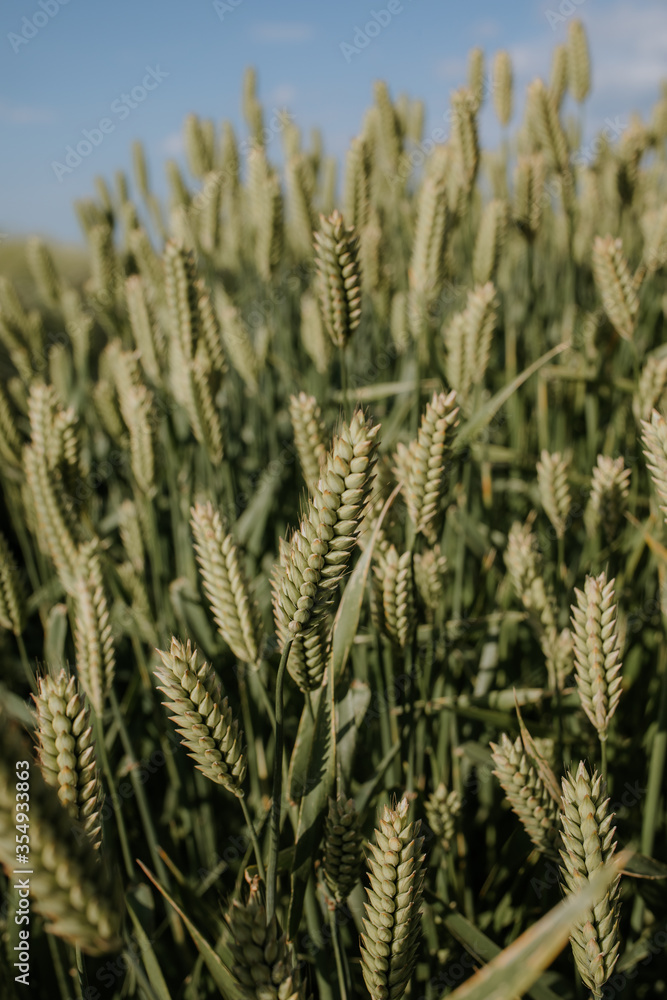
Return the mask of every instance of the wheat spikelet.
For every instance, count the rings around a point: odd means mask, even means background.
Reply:
[[[544,197],[544,186],[546,178],[546,165],[542,154],[534,154],[530,156],[519,156],[514,176],[514,201],[513,210],[516,223],[527,238],[532,240],[538,232],[542,215],[542,208]]]
[[[413,559],[413,567],[416,587],[427,609],[432,612],[437,611],[444,595],[444,581],[448,568],[447,557],[441,552],[440,545],[436,545],[420,553],[415,553]]]
[[[553,101],[555,108],[559,111],[568,86],[568,52],[566,44],[557,44],[554,49],[552,55],[551,67],[549,85],[549,94]]]
[[[499,121],[502,126],[507,126],[512,114],[513,92],[513,73],[510,55],[507,51],[501,50],[496,54],[493,64],[492,82],[494,107]]]
[[[91,276],[89,285],[91,293],[104,305],[111,305],[114,300],[119,271],[119,267],[113,242],[113,235],[111,227],[107,224],[100,224],[92,227],[88,235],[90,250]]]
[[[185,250],[178,242],[171,240],[166,243],[163,259],[164,267],[164,283],[170,330],[170,367],[173,372],[179,365],[186,364],[194,357],[194,353],[200,334],[200,314],[198,308],[199,287],[197,283],[195,263],[193,255]]]
[[[100,861],[99,853],[86,837],[77,836],[77,830],[68,812],[61,804],[55,790],[47,785],[37,768],[31,767],[30,773],[30,877],[31,907],[47,921],[46,930],[93,955],[115,951],[121,947],[120,930],[122,904],[110,875]],[[5,716],[0,716],[0,860],[9,879],[16,866],[16,762],[31,761],[31,746],[19,734],[18,727]]]
[[[629,269],[622,250],[622,241],[611,236],[601,237],[597,236],[593,246],[593,269],[595,281],[602,300],[605,313],[619,335],[628,341],[632,340],[639,307],[638,298]]]
[[[652,355],[648,357],[641,371],[637,389],[633,401],[633,412],[638,425],[643,420],[647,421],[651,419],[652,410],[657,409],[660,413],[665,411],[667,383],[667,358],[658,358]]]
[[[492,755],[496,768],[494,772],[500,783],[512,809],[519,818],[533,844],[542,852],[547,851],[553,847],[557,832],[558,814],[558,807],[541,777],[524,750],[520,736],[513,743],[504,732],[498,745],[491,743]]]
[[[325,621],[319,622],[315,629],[304,635],[296,636],[293,640],[288,657],[287,668],[289,675],[300,690],[305,693],[320,688],[324,677],[325,668],[328,661],[331,647],[329,622]],[[280,634],[280,640],[283,645],[290,634],[283,629]],[[276,610],[277,595],[274,591],[272,604],[275,616],[280,612]]]
[[[407,551],[399,555],[394,545],[390,545],[380,558],[379,564],[374,566],[376,585],[378,589],[379,625],[391,641],[403,650],[412,638],[416,624],[414,601],[414,581],[412,565],[412,553]]]
[[[654,274],[667,264],[667,205],[662,205],[650,218],[650,224],[644,246],[643,255],[643,262],[649,275]]]
[[[647,467],[650,473],[653,484],[659,499],[663,501],[666,506],[659,506],[667,522],[667,421],[657,410],[653,410],[650,421],[642,419],[642,440],[644,447],[644,454],[647,460]]]
[[[18,565],[4,535],[0,532],[0,627],[12,632],[16,636],[21,635],[25,629],[27,617],[26,606],[26,596]]]
[[[148,169],[145,154],[144,146],[140,140],[135,140],[132,145],[132,155],[133,171],[135,180],[139,193],[144,200],[149,200],[150,188],[148,177]]]
[[[305,350],[319,373],[324,375],[328,370],[332,349],[332,344],[325,331],[319,307],[315,296],[309,291],[305,291],[301,297],[300,306],[300,338]]]
[[[115,384],[121,416],[129,433],[131,469],[139,490],[150,498],[156,494],[154,440],[152,416],[153,412],[154,396],[143,383],[139,360],[139,352],[122,351],[119,340],[111,342],[104,351]]]
[[[443,336],[447,354],[446,361],[447,381],[456,392],[458,401],[467,410],[472,388],[482,383],[487,369],[490,355],[492,337],[495,326],[497,311],[497,302],[494,285],[488,281],[484,286],[478,286],[469,292],[465,311],[454,315],[445,328]]]
[[[225,532],[220,515],[210,502],[205,505],[198,504],[191,509],[191,520],[196,552],[205,591],[220,634],[239,660],[251,664],[257,663],[263,639],[263,631],[259,614],[250,593],[238,550],[230,534]]]
[[[343,199],[344,217],[360,231],[368,220],[370,201],[370,159],[367,145],[363,137],[356,137],[352,141],[346,155],[346,162]]]
[[[425,802],[425,810],[428,824],[433,832],[439,839],[445,852],[449,851],[455,835],[456,818],[461,811],[461,799],[459,794],[456,790],[449,791],[444,783],[440,783],[434,791]]]
[[[406,475],[401,477],[403,491],[410,516],[417,534],[429,532],[430,523],[437,515],[446,471],[448,458],[458,420],[459,409],[456,399],[456,392],[434,394],[423,414],[417,438],[411,442],[406,460]]]
[[[408,307],[408,320],[411,334],[418,343],[422,340],[429,304],[434,301],[440,290],[444,277],[448,214],[445,178],[439,177],[425,177],[418,193],[417,210],[409,271],[410,297]]]
[[[492,280],[499,260],[506,236],[507,216],[507,203],[501,199],[493,199],[486,206],[482,215],[475,243],[473,259],[473,277],[476,284],[483,284]]]
[[[136,505],[131,500],[125,499],[118,508],[118,519],[120,536],[123,547],[132,566],[138,575],[144,575],[146,566],[146,556],[141,523]]]
[[[259,360],[247,327],[232,300],[222,287],[218,286],[215,291],[215,306],[217,315],[219,319],[222,339],[226,355],[230,363],[242,378],[247,390],[250,395],[254,395],[258,389],[258,380],[260,367]]]
[[[385,162],[386,167],[390,170],[394,170],[397,166],[401,150],[401,139],[398,118],[385,81],[374,81],[374,94],[375,104],[379,112],[378,117],[380,146]]]
[[[480,161],[478,133],[477,126],[477,112],[478,106],[474,95],[468,88],[463,87],[452,93],[452,122],[451,139],[456,159],[457,168],[460,174],[464,190],[469,193],[474,185]]]
[[[221,785],[238,797],[243,797],[243,783],[247,767],[247,760],[243,744],[243,735],[227,701],[222,695],[219,681],[211,666],[200,658],[198,650],[192,648],[189,639],[186,646],[172,636],[169,652],[158,650],[163,666],[155,668],[154,672],[160,683],[157,688],[166,695],[165,707],[175,714],[170,718],[175,724],[182,743],[190,752],[189,756],[197,762],[198,769],[211,780]]]
[[[191,365],[191,392],[189,396],[188,411],[195,436],[205,448],[213,467],[220,464],[224,454],[222,423],[214,397],[217,390],[217,378],[212,368],[205,343],[202,339],[198,347]]]
[[[245,904],[235,899],[227,916],[231,939],[231,947],[234,963],[232,971],[239,984],[243,1000],[306,1000],[306,984],[302,981],[293,947],[281,933],[274,914],[267,926],[267,917],[261,894],[259,876],[245,875],[249,885],[249,897]]]
[[[528,86],[528,121],[529,129],[539,147],[544,152],[552,167],[558,171],[563,177],[569,176],[569,154],[566,137],[562,127],[554,99],[541,80],[536,80]]]
[[[53,308],[58,306],[62,291],[62,283],[55,266],[52,255],[46,246],[39,238],[33,237],[27,241],[26,248],[27,259],[30,270],[40,296],[47,305]]]
[[[319,296],[325,328],[335,345],[342,348],[347,344],[351,335],[359,325],[361,313],[361,274],[359,262],[359,239],[353,226],[346,227],[342,216],[336,211],[327,219],[320,215],[320,230],[315,233],[315,250]]]
[[[198,233],[199,242],[202,248],[210,255],[214,255],[220,246],[221,228],[220,222],[222,199],[222,190],[224,181],[222,172],[218,170],[212,170],[205,175],[201,192],[193,201],[195,223]]]
[[[590,61],[585,27],[580,19],[575,19],[569,22],[567,44],[567,68],[569,84],[572,95],[577,102],[582,103],[590,92]]]
[[[474,99],[477,110],[481,107],[485,94],[485,83],[484,72],[485,68],[484,59],[484,53],[482,49],[478,47],[473,47],[468,54],[467,79],[467,85]]]
[[[516,521],[510,529],[505,557],[505,561],[509,576],[516,594],[526,609],[535,616],[542,630],[556,629],[556,612],[555,599],[551,590],[547,589],[543,576],[543,568],[541,554],[537,547],[537,537],[531,532],[529,521],[522,525]]]
[[[307,634],[322,620],[340,582],[346,574],[351,552],[356,543],[372,483],[379,426],[366,421],[361,410],[357,410],[349,424],[344,425],[334,442],[321,478],[306,506],[300,526],[293,534],[288,545],[281,548],[279,566],[272,582],[276,627],[282,646],[289,635]]]
[[[359,819],[353,799],[346,800],[340,795],[337,799],[330,799],[324,834],[324,852],[323,867],[327,886],[337,903],[343,903],[359,880],[363,858],[362,849],[362,836]]]
[[[257,266],[260,275],[268,282],[279,265],[283,254],[283,199],[279,179],[274,171],[270,171],[264,184],[261,189],[261,218],[257,234],[256,247]]]
[[[361,955],[364,980],[372,1000],[401,1000],[409,983],[416,961],[420,927],[420,909],[425,871],[422,838],[419,834],[420,824],[407,822],[409,802],[405,797],[393,808],[385,806],[367,860],[370,887],[366,889],[368,897],[361,938]]]
[[[163,267],[160,259],[153,249],[146,231],[142,226],[131,231],[128,236],[128,243],[141,277],[145,284],[147,293],[152,303],[159,301],[163,297],[164,283],[164,276]]]
[[[616,848],[613,823],[614,815],[610,810],[601,776],[595,770],[591,776],[582,760],[574,777],[569,773],[563,780],[562,812],[561,816],[563,848],[560,852],[562,860],[560,867],[565,893],[575,893],[587,883],[595,872],[612,858]],[[617,960],[620,943],[619,929],[620,897],[618,876],[596,903],[585,919],[575,926],[570,939],[576,964],[583,981],[597,1000],[603,997],[602,988],[611,975]]]
[[[200,279],[197,283],[198,299],[198,307],[200,318],[201,342],[205,347],[206,353],[212,370],[222,375],[227,371],[227,364],[224,354],[222,336],[219,323],[208,290]]]
[[[200,179],[212,168],[208,148],[202,127],[202,122],[195,114],[191,113],[186,118],[184,124],[184,140],[189,169],[194,176]]]
[[[0,458],[9,465],[19,468],[21,464],[21,452],[22,444],[11,405],[2,385],[0,385]]]
[[[317,485],[326,459],[327,450],[325,443],[327,433],[323,422],[320,408],[314,396],[302,392],[297,396],[290,396],[290,416],[294,433],[295,442],[303,475],[310,492]]]
[[[542,506],[553,526],[559,539],[564,537],[572,504],[572,499],[568,481],[568,476],[571,464],[571,457],[556,453],[550,454],[545,448],[541,453],[541,457],[537,465],[537,474],[538,490]]]
[[[107,695],[111,688],[115,671],[115,654],[107,600],[104,588],[100,559],[95,550],[96,542],[84,544],[78,552],[75,577],[71,588],[74,604],[74,638],[78,679],[97,716],[102,716]]]
[[[311,258],[312,250],[313,231],[316,229],[317,221],[312,202],[312,192],[310,186],[307,166],[303,154],[298,154],[289,158],[286,165],[286,181],[291,223],[289,233],[295,253],[301,259]]]
[[[102,834],[100,814],[103,803],[102,787],[97,767],[94,736],[89,717],[90,713],[84,696],[79,692],[76,679],[62,669],[58,675],[39,678],[38,693],[35,697],[40,764],[45,781],[57,789],[60,801],[74,819],[79,821],[95,849],[100,849]]]
[[[622,455],[615,459],[598,454],[596,466],[593,471],[590,497],[585,516],[587,527],[591,534],[601,527],[608,541],[613,541],[626,508],[629,491],[630,469],[625,469]]]
[[[157,343],[157,335],[151,318],[146,295],[144,280],[138,275],[132,275],[126,279],[125,288],[126,299],[130,324],[136,345],[140,353],[142,365],[146,373],[154,382],[158,383],[160,379],[160,367],[158,361],[160,354]]]
[[[572,607],[572,621],[577,685],[583,709],[598,732],[601,743],[607,740],[609,722],[616,710],[620,697],[622,683],[620,653],[614,598],[614,580],[607,581],[606,575],[603,571],[598,577],[587,576],[583,592],[575,588],[577,605]]]
[[[389,324],[392,342],[398,353],[402,355],[410,344],[410,335],[408,325],[408,301],[406,292],[399,290],[393,294],[391,301]]]
[[[60,482],[59,471],[50,467],[49,458],[53,453],[52,442],[54,415],[57,408],[53,390],[36,381],[30,388],[29,409],[31,432],[31,444],[24,449],[24,464],[26,477],[34,505],[37,521],[39,545],[49,554],[66,589],[73,578],[77,562],[77,552],[69,519],[66,515],[59,493]]]

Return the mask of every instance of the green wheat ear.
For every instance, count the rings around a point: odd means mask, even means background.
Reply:
[[[609,723],[616,710],[620,699],[622,682],[619,639],[614,600],[614,579],[608,581],[603,571],[598,577],[587,576],[583,592],[575,589],[577,605],[572,607],[572,621],[576,667],[576,681],[584,711],[597,731],[601,742],[607,739]]]
[[[90,712],[85,696],[79,690],[76,678],[70,677],[63,668],[58,675],[39,678],[38,693],[35,697],[41,768],[45,781],[57,789],[59,798],[63,805],[82,826],[95,849],[100,850],[102,835],[100,815],[103,804],[102,788],[96,761],[95,741],[90,723]]]
[[[363,858],[362,851],[362,837],[359,819],[353,799],[346,800],[340,795],[338,799],[329,799],[329,809],[325,825],[323,866],[327,885],[337,903],[343,903],[359,880]]]
[[[369,885],[361,942],[362,969],[366,986],[373,1000],[401,1000],[408,986],[416,963],[420,928],[420,909],[425,873],[423,839],[419,834],[420,824],[407,821],[409,803],[405,796],[395,807],[385,806],[367,857]]]
[[[320,217],[320,230],[315,233],[315,251],[320,303],[325,327],[334,344],[339,347],[344,347],[359,324],[361,315],[361,271],[359,261],[359,239],[353,226],[346,227],[342,216],[336,209],[329,218]]]
[[[189,640],[185,646],[172,636],[170,650],[157,650],[163,665],[155,668],[154,674],[161,683],[158,687],[167,697],[163,704],[175,714],[170,718],[176,725],[181,741],[197,764],[198,769],[207,777],[240,798],[244,796],[243,785],[247,767],[247,759],[243,744],[243,734],[230,709],[227,698],[223,698],[218,678],[210,665],[201,659],[197,648],[193,649]]]
[[[16,863],[17,762],[28,762],[30,790],[30,881],[31,905],[46,921],[46,930],[92,955],[99,955],[118,950],[121,946],[120,929],[123,907],[117,890],[118,885],[100,859],[100,855],[86,835],[81,836],[67,809],[62,805],[55,788],[49,787],[36,766],[30,767],[32,752],[30,744],[20,736],[17,726],[0,711],[0,859],[8,878],[12,878]]]
[[[574,776],[570,773],[563,779],[562,812],[561,816],[563,848],[560,852],[562,860],[561,873],[566,894],[575,893],[590,880],[592,875],[612,858],[616,847],[613,824],[614,815],[610,810],[601,776],[595,770],[591,776],[582,760]],[[583,981],[597,1000],[603,997],[602,987],[609,980],[617,960],[620,946],[619,924],[620,902],[620,874],[612,885],[598,900],[586,919],[574,927],[570,940],[576,964]]]
[[[280,931],[275,914],[267,924],[266,911],[262,898],[259,876],[251,878],[246,872],[246,880],[249,884],[249,893],[247,901],[234,900],[227,915],[233,964],[232,970],[244,1000],[306,1000],[306,983],[302,980],[293,946]]]
[[[540,851],[545,852],[553,848],[557,831],[558,808],[547,786],[526,753],[520,736],[512,743],[507,734],[503,733],[499,744],[490,743],[495,768],[494,772],[500,783],[512,809],[519,818],[532,842]]]

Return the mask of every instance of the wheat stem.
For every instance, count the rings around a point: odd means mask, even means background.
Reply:
[[[275,729],[273,783],[270,824],[270,848],[267,879],[266,907],[267,927],[275,913],[277,867],[279,846],[282,790],[282,772],[284,741],[284,711],[283,697],[284,679],[292,638],[287,638],[281,656],[276,682],[275,703]]]
[[[248,826],[256,860],[258,870],[261,880],[266,883],[266,878],[261,850],[254,825],[248,808],[245,796],[239,799],[247,826]]]

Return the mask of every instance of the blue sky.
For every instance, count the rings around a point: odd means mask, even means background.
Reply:
[[[634,109],[647,116],[667,70],[667,6],[659,0],[445,0],[341,0],[337,2],[245,0],[115,0],[4,0],[0,15],[0,233],[32,233],[72,241],[80,240],[72,200],[93,194],[96,173],[111,179],[116,168],[130,169],[132,140],[140,138],[145,142],[154,189],[164,192],[164,159],[171,155],[182,161],[181,125],[188,111],[233,122],[239,135],[244,135],[240,108],[243,71],[250,64],[258,70],[260,97],[267,111],[286,105],[306,139],[313,125],[322,128],[326,150],[340,157],[360,126],[376,78],[386,79],[394,96],[403,91],[427,102],[426,134],[443,121],[451,90],[465,82],[467,53],[474,44],[482,46],[489,61],[498,49],[507,48],[512,55],[519,98],[515,103],[513,125],[520,120],[525,84],[538,75],[548,79],[551,51],[557,42],[565,40],[569,17],[579,16],[587,26],[592,56],[594,89],[584,112],[584,145],[609,121],[624,125]],[[105,118],[111,123],[89,155],[68,173],[53,170],[53,162],[64,162],[67,146],[75,146]],[[489,101],[482,114],[482,139],[493,144],[499,136]],[[359,43],[374,10],[384,25],[357,52],[344,47]],[[269,158],[280,160],[280,139],[268,146]]]

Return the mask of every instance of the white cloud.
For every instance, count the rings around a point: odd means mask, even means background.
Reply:
[[[160,144],[159,151],[164,154],[170,156],[177,156],[184,152],[184,141],[182,131],[174,131],[165,137]]]
[[[285,21],[277,22],[262,21],[253,25],[252,32],[255,39],[261,42],[273,44],[283,44],[302,43],[308,41],[314,37],[315,31],[313,25],[305,22],[289,22]]]
[[[0,121],[10,124],[24,125],[39,124],[50,124],[57,120],[53,111],[38,107],[13,105],[0,99]]]
[[[295,101],[297,94],[297,90],[292,84],[286,83],[276,85],[267,96],[268,104],[272,106],[284,107],[291,104]]]

